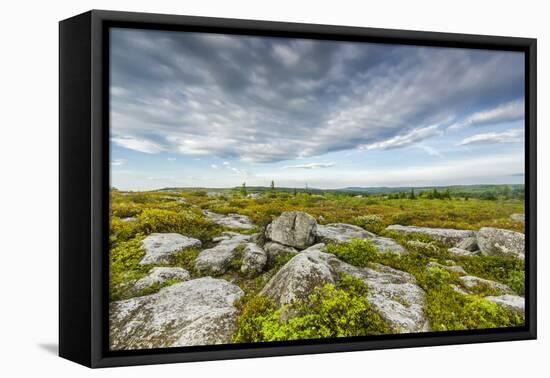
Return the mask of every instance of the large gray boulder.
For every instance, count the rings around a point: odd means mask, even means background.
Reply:
[[[364,281],[368,286],[369,290],[367,296],[367,300],[396,333],[405,333],[426,332],[430,330],[429,321],[424,311],[425,300],[426,296],[422,288],[418,286],[415,277],[408,273],[401,271],[379,264],[374,264],[368,268],[358,268],[345,263],[340,263],[336,269],[340,272],[344,272]]]
[[[317,234],[317,221],[310,215],[303,212],[284,212],[270,224],[267,226],[265,234],[266,238],[270,240],[281,244],[300,249],[304,249],[313,244]]]
[[[343,243],[348,242],[354,239],[363,239],[370,240],[375,246],[379,252],[401,254],[406,253],[405,249],[393,239],[384,237],[380,237],[375,234],[365,230],[358,226],[344,223],[334,223],[330,224],[317,226],[317,239],[324,243]]]
[[[109,320],[110,334],[110,347],[114,350],[137,349],[143,349],[231,343],[238,311],[234,306],[234,302],[245,294],[239,287],[224,280],[205,277],[180,283],[161,289],[158,293],[110,303],[110,316]]]
[[[468,291],[472,291],[479,287],[490,289],[505,294],[513,292],[507,285],[497,282],[489,280],[474,276],[463,276],[459,278],[461,283]]]
[[[488,256],[495,256],[514,257],[520,259],[524,259],[525,251],[525,235],[522,233],[508,230],[489,227],[485,227],[480,229],[477,235],[477,242],[482,254]]]
[[[449,229],[443,228],[433,228],[412,226],[390,225],[385,229],[389,231],[393,231],[405,234],[421,234],[426,235],[436,240],[437,240],[450,247],[455,246],[459,242],[466,238],[475,237],[475,232],[468,230]]]
[[[317,244],[300,253],[294,257],[273,276],[260,293],[273,298],[280,306],[291,303],[298,299],[306,299],[316,287],[320,287],[327,283],[336,283],[342,273],[349,274],[365,282],[369,288],[367,299],[372,306],[395,331],[400,333],[428,331],[429,327],[428,321],[423,309],[425,300],[425,293],[417,284],[415,278],[408,273],[397,270],[378,264],[368,268],[359,268],[343,262],[331,254],[326,253],[325,244]]]
[[[250,236],[233,233],[226,233],[215,240],[220,240],[218,244],[212,248],[206,249],[200,252],[195,261],[195,268],[200,274],[219,275],[224,274],[228,269],[232,260],[236,257],[239,248],[243,248],[250,238]]]
[[[319,225],[317,227],[317,236],[319,241],[325,243],[343,243],[351,241],[353,239],[371,239],[376,237],[376,235],[358,226],[344,223],[331,223],[333,224]]]
[[[244,249],[241,268],[241,272],[247,276],[254,277],[261,273],[267,262],[267,255],[265,251],[259,246],[255,243],[247,243]]]
[[[169,280],[185,281],[189,279],[190,275],[188,271],[180,267],[154,267],[149,271],[147,276],[143,277],[134,284],[134,290],[140,291],[154,284],[162,284]]]
[[[214,223],[230,228],[235,229],[252,229],[253,225],[249,217],[243,215],[235,214],[229,214],[225,215],[212,212],[206,210],[203,212],[206,218]]]
[[[502,295],[500,296],[489,296],[485,297],[485,299],[516,312],[524,314],[525,310],[525,298],[515,295]]]
[[[175,253],[192,248],[197,248],[201,246],[201,241],[197,239],[189,237],[176,233],[153,233],[144,238],[141,243],[145,253],[144,258],[140,261],[139,265],[156,264],[166,264],[171,262]]]
[[[330,261],[337,261],[334,255],[323,252],[324,248],[324,244],[318,244],[300,253],[295,256],[276,273],[264,287],[260,294],[272,298],[280,306],[292,303],[296,300],[304,300],[311,294],[314,288],[322,286],[327,283],[334,283],[337,278],[337,273],[331,265]]]

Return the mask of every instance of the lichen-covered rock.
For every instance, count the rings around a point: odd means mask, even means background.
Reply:
[[[455,247],[454,247],[447,249],[448,254],[455,257],[468,257],[477,256],[481,253],[478,251],[471,251]]]
[[[379,264],[374,264],[368,268],[358,268],[345,263],[340,262],[336,269],[340,272],[346,273],[364,281],[368,286],[369,290],[367,296],[368,301],[381,316],[393,329],[397,333],[426,332],[430,330],[429,321],[424,311],[425,300],[426,294],[418,285],[414,276],[406,272],[401,271]]]
[[[385,237],[376,237],[370,240],[374,245],[379,252],[384,253],[391,253],[400,255],[406,253],[406,249],[398,243],[393,239]]]
[[[304,249],[313,244],[317,234],[317,221],[310,215],[303,212],[284,212],[266,228],[265,236],[270,240],[281,244],[300,249]]]
[[[469,238],[465,238],[458,242],[455,246],[455,248],[457,248],[473,252],[480,250],[477,244],[477,238],[475,237],[467,237]]]
[[[142,246],[145,252],[144,258],[140,261],[139,265],[156,264],[165,264],[171,262],[174,254],[180,251],[192,248],[197,248],[201,246],[201,241],[197,239],[189,237],[176,233],[153,233],[142,240]]]
[[[134,284],[134,290],[140,291],[154,284],[162,284],[169,280],[185,281],[189,279],[190,275],[188,271],[182,268],[178,267],[154,267],[149,271],[147,276],[143,277]]]
[[[239,287],[224,280],[205,277],[180,283],[161,289],[158,293],[110,303],[110,316],[109,320],[110,334],[110,347],[114,350],[137,349],[144,349],[230,343],[235,329],[237,310],[232,304],[244,294]]]
[[[463,276],[459,278],[461,283],[466,289],[471,291],[479,287],[487,288],[488,289],[495,290],[504,294],[507,293],[512,293],[512,291],[507,285],[497,282],[473,276]]]
[[[298,299],[306,299],[314,288],[322,286],[327,283],[334,283],[337,277],[337,273],[331,265],[330,261],[337,261],[334,255],[325,253],[320,251],[320,244],[319,247],[301,252],[295,256],[276,273],[264,287],[260,294],[274,299],[279,306],[289,304]]]
[[[236,257],[239,247],[245,245],[251,236],[232,233],[226,233],[216,240],[222,240],[215,246],[200,252],[195,261],[195,268],[200,274],[220,275],[226,272],[229,267],[232,260]]]
[[[343,223],[334,223],[330,224],[317,226],[317,239],[324,243],[343,243],[348,242],[354,239],[366,239],[371,241],[375,246],[379,252],[401,254],[406,253],[405,249],[393,239],[385,237],[380,237],[375,234],[365,230],[360,227],[354,225]]]
[[[343,262],[331,254],[325,253],[325,244],[317,244],[300,253],[294,257],[270,280],[261,293],[274,299],[280,306],[291,303],[298,299],[306,299],[316,287],[320,287],[327,283],[335,283],[342,273],[349,274],[365,282],[369,288],[367,299],[372,306],[395,331],[399,333],[429,331],[429,324],[423,309],[425,298],[425,293],[416,283],[414,276],[376,263],[370,268],[359,268]]]
[[[420,234],[426,235],[450,247],[455,245],[463,239],[466,238],[475,236],[475,232],[468,230],[449,229],[443,228],[434,228],[411,226],[394,225],[390,225],[385,229],[389,231],[393,231],[405,234],[415,233]]]
[[[465,275],[467,274],[465,270],[460,266],[456,265],[443,265],[436,262],[430,262],[427,264],[427,268],[434,268],[432,267],[438,268],[454,273],[461,275]]]
[[[268,242],[264,244],[263,248],[267,254],[268,258],[268,262],[271,263],[277,256],[288,255],[293,255],[299,252],[297,249],[274,242]]]
[[[511,214],[509,218],[512,221],[518,222],[525,223],[525,214],[515,213],[517,214]]]
[[[267,262],[267,255],[265,251],[259,246],[255,243],[247,243],[244,249],[241,268],[241,272],[249,277],[253,277],[258,275],[263,269]]]
[[[482,254],[488,256],[495,256],[514,257],[520,259],[524,259],[525,251],[525,235],[522,233],[509,230],[487,227],[485,227],[480,229],[477,235],[477,242]]]
[[[485,297],[485,299],[516,312],[524,314],[525,310],[525,298],[515,295],[502,295],[500,296],[489,296]]]
[[[237,229],[252,229],[253,225],[249,217],[243,215],[235,214],[229,214],[225,215],[212,212],[204,210],[205,217],[214,223],[230,228]]]
[[[376,235],[358,226],[344,223],[331,223],[333,224],[319,225],[317,227],[317,237],[320,242],[327,243],[333,242],[334,243],[343,243],[351,241],[353,239],[371,239],[376,237]]]

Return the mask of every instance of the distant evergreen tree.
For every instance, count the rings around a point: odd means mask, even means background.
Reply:
[[[272,180],[270,186],[271,190],[274,191],[275,191],[275,187],[274,180]]]
[[[296,196],[297,194],[296,186],[295,188],[294,186],[293,192],[293,196]]]
[[[246,182],[243,182],[242,187],[241,185],[241,189],[240,191],[243,196],[246,196],[247,195]]]
[[[411,188],[411,191],[409,195],[409,199],[414,200],[416,199],[416,194],[415,196],[414,190],[415,189]]]

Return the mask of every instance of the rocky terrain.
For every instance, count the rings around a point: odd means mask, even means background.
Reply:
[[[316,311],[312,304],[322,296],[345,289],[354,299],[360,292],[362,313],[370,314],[381,323],[380,333],[406,333],[450,329],[461,319],[443,321],[436,303],[444,303],[437,295],[455,295],[467,305],[477,306],[474,311],[502,311],[497,315],[523,319],[525,303],[521,293],[504,283],[477,276],[475,272],[481,272],[480,261],[508,261],[512,264],[519,264],[526,254],[524,233],[486,226],[476,230],[390,225],[377,234],[354,224],[340,223],[321,223],[319,219],[303,211],[286,211],[264,226],[256,225],[248,216],[234,213],[222,214],[204,210],[203,215],[208,224],[221,227],[222,232],[206,243],[191,235],[173,232],[151,232],[132,247],[142,255],[138,264],[147,273],[116,286],[125,290],[125,298],[110,301],[110,343],[112,349],[134,349],[230,343],[241,341],[236,335],[260,334],[268,341],[287,336],[269,336],[259,327],[255,334],[243,328],[243,324],[255,324],[251,296],[256,301],[266,300],[272,306],[269,314],[276,319],[274,324],[292,324],[308,316],[306,308]],[[364,287],[365,291],[349,289],[348,282]],[[136,221],[127,217],[120,220],[127,225]],[[521,221],[521,214],[514,214],[513,221]],[[181,205],[187,200],[179,199]]]

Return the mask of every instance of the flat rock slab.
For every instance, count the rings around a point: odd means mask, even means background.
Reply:
[[[524,314],[525,310],[525,298],[519,296],[513,295],[502,295],[500,296],[489,296],[485,297],[485,299],[504,307],[516,312]]]
[[[376,237],[376,235],[358,226],[344,223],[331,223],[333,224],[319,225],[317,227],[317,237],[319,241],[326,243],[332,242],[335,243],[343,243],[348,242],[354,239],[372,239]]]
[[[330,224],[317,226],[317,239],[324,243],[342,243],[349,242],[354,239],[363,239],[370,240],[375,246],[379,252],[386,253],[392,253],[401,254],[406,253],[405,249],[393,239],[384,237],[380,237],[375,234],[365,230],[359,226],[343,223],[334,223]]]
[[[162,284],[169,280],[185,281],[189,279],[190,275],[188,271],[180,267],[154,267],[149,271],[147,276],[142,278],[135,283],[134,288],[135,290],[140,291],[154,284]]]
[[[473,276],[463,276],[459,278],[463,286],[468,290],[472,290],[479,286],[481,286],[496,290],[502,293],[512,293],[512,290],[507,285],[497,282]]]
[[[160,348],[199,345],[222,344],[230,343],[235,329],[237,310],[233,305],[235,301],[245,294],[239,287],[224,280],[205,277],[176,284],[162,289],[155,294],[110,303],[110,347],[115,350]]]
[[[200,252],[195,261],[195,268],[199,273],[204,274],[220,275],[226,272],[232,260],[236,255],[238,247],[247,243],[251,236],[234,233],[225,233],[220,237],[215,239],[221,241],[215,246]]]
[[[485,227],[480,229],[477,235],[477,243],[483,255],[490,256],[514,257],[520,259],[524,259],[525,251],[525,235],[522,233],[509,230],[487,227]]]
[[[142,240],[142,246],[145,252],[144,258],[140,261],[139,265],[156,264],[165,264],[171,262],[174,254],[187,249],[200,247],[202,244],[200,240],[175,233],[153,233]]]
[[[391,225],[386,228],[386,230],[407,234],[413,233],[426,235],[445,244],[450,247],[455,245],[463,239],[476,236],[476,232],[469,230],[448,229],[442,228],[434,228],[411,226]]]
[[[447,249],[448,254],[454,257],[466,257],[479,256],[481,252],[477,251],[470,251],[468,250],[455,247],[454,247]]]
[[[266,238],[277,243],[296,248],[302,250],[314,244],[317,234],[317,221],[310,215],[303,212],[283,212],[280,216],[267,226],[265,234]]]
[[[206,218],[214,223],[218,224],[222,226],[234,229],[250,229],[254,227],[249,217],[243,215],[235,214],[234,213],[225,215],[212,212],[208,211],[203,211]]]

